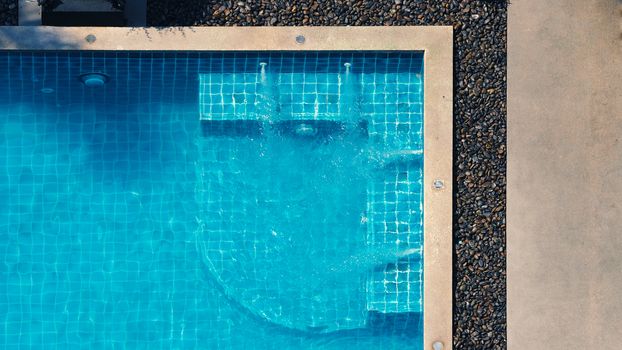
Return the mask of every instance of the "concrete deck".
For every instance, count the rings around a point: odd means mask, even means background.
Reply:
[[[507,221],[508,265],[508,346],[509,350],[596,349],[619,349],[622,338],[622,171],[622,4],[616,0],[521,0],[509,4],[508,56],[508,210]]]

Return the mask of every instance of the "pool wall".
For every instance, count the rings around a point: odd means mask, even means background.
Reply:
[[[430,347],[433,342],[440,341],[444,343],[444,349],[452,349],[452,258],[453,254],[452,233],[452,189],[453,119],[452,115],[453,95],[453,28],[448,26],[433,27],[297,27],[213,28],[185,27],[159,29],[147,28],[73,28],[51,27],[0,27],[0,47],[6,50],[66,50],[189,51],[334,51],[347,50],[370,51],[424,51],[424,252],[424,347]]]

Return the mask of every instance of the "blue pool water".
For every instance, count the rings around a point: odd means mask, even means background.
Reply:
[[[421,53],[325,53],[0,52],[0,348],[179,349],[422,349],[422,245],[423,62]],[[85,87],[77,77],[88,72],[104,72],[109,80],[103,87]]]

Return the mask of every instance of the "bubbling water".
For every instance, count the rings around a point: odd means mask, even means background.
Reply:
[[[421,249],[417,248],[400,249],[398,245],[383,245],[381,246],[369,246],[365,249],[348,257],[337,265],[328,268],[329,271],[336,274],[347,273],[365,273],[377,266],[385,265],[401,259],[414,257],[421,253]]]
[[[267,62],[260,62],[259,84],[257,86],[257,92],[256,111],[259,120],[269,122],[277,119],[279,111],[278,108],[278,89],[277,84],[275,84],[271,73],[267,71]]]
[[[304,139],[268,132],[258,139],[206,139],[199,144],[205,157],[199,164],[201,182],[197,193],[199,203],[203,203],[205,209],[200,217],[201,227],[197,234],[197,243],[210,276],[221,286],[228,298],[235,301],[255,316],[285,327],[306,331],[313,329],[321,333],[363,327],[366,320],[365,308],[366,298],[365,290],[366,267],[351,263],[353,273],[342,273],[335,269],[356,255],[358,260],[370,259],[368,265],[374,260],[365,253],[367,225],[361,221],[367,206],[367,186],[370,169],[364,156],[365,140],[345,134],[323,141]],[[214,149],[227,149],[226,158],[220,158]]]

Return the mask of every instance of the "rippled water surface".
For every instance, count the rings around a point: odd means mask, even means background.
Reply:
[[[422,63],[420,54],[354,53],[294,54],[34,53],[0,53],[0,291],[0,348],[334,349],[421,349],[422,316],[421,158],[422,142]],[[103,87],[84,87],[76,77],[88,71],[105,72],[111,80]]]

